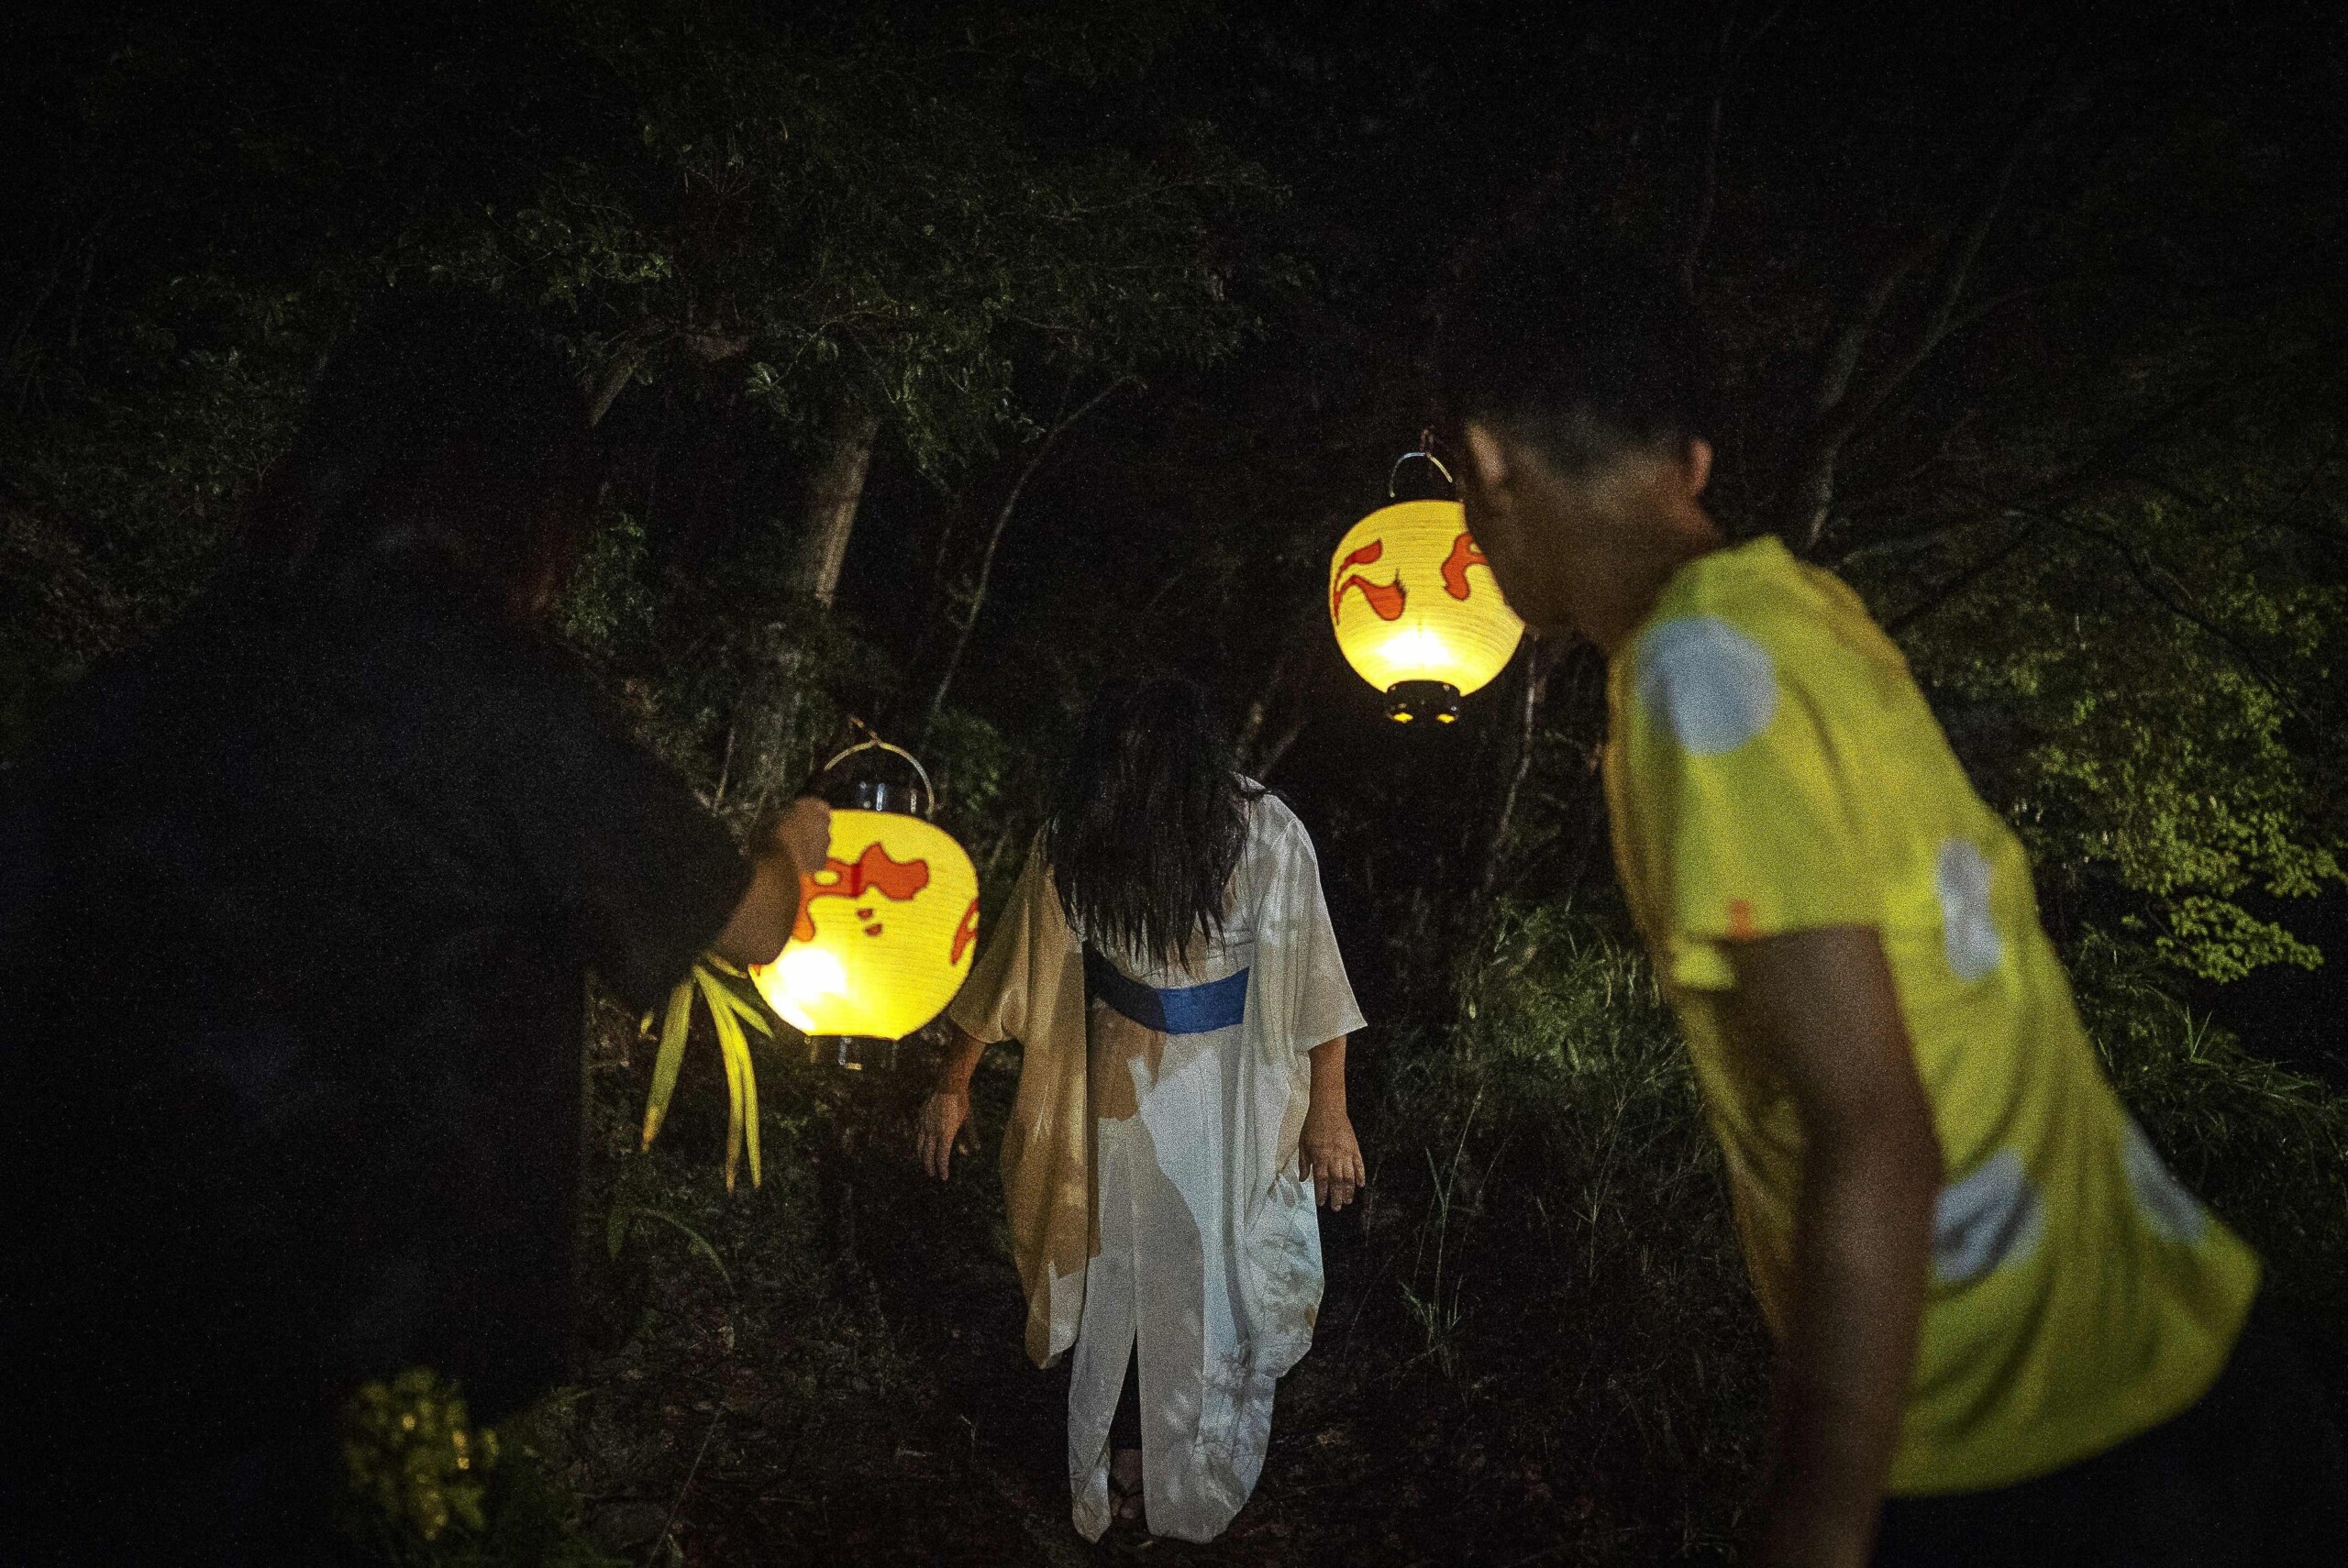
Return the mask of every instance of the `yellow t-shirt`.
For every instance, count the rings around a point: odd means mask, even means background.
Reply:
[[[2202,1395],[2223,1365],[2259,1281],[2256,1256],[2177,1184],[2116,1099],[2080,1024],[2065,973],[2039,922],[2026,856],[2015,834],[1971,790],[1899,652],[1846,585],[1766,538],[1692,560],[1673,577],[1648,619],[1611,660],[1605,778],[1620,876],[1689,1045],[1710,1120],[1726,1157],[1743,1247],[1764,1313],[1781,1338],[1787,1327],[1804,1142],[1790,1100],[1726,1025],[1727,943],[1805,929],[1863,924],[1879,931],[1945,1159],[1929,1291],[1890,1486],[1897,1495],[1976,1490],[2015,1483],[2092,1455],[2177,1413]]]

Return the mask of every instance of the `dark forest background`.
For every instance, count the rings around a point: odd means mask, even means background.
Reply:
[[[1738,1529],[1767,1365],[1686,1078],[1616,906],[1594,773],[1602,671],[1588,649],[1528,646],[1454,729],[1398,731],[1335,652],[1322,598],[1328,551],[1433,417],[1424,368],[1448,286],[1481,246],[1521,227],[1640,246],[1694,291],[1723,367],[1719,514],[1847,575],[1902,644],[1977,785],[2031,844],[2043,905],[2123,1091],[2177,1165],[2267,1253],[2279,1289],[2333,1329],[2348,1325],[2348,1058],[2341,1055],[2343,804],[2340,660],[2348,626],[2348,295],[2339,282],[2348,214],[2347,23],[2334,6],[1487,3],[504,4],[93,5],[16,17],[0,54],[6,220],[0,234],[0,758],[31,745],[42,712],[93,662],[136,645],[198,593],[328,343],[381,291],[457,282],[527,300],[569,346],[614,459],[597,534],[560,631],[714,808],[747,823],[860,722],[925,755],[993,902],[1008,884],[1084,698],[1108,672],[1170,666],[1218,692],[1251,769],[1292,798],[1312,830],[1370,1032],[1357,1046],[1356,1109],[1378,1186],[1357,1217],[1333,1222],[1322,1347],[1288,1385],[1262,1494],[1213,1560],[1711,1562]],[[626,1153],[648,1066],[631,1020],[604,1017],[590,1047],[593,1322],[574,1388],[537,1416],[531,1446],[603,1551],[722,1563],[838,1549],[902,1561],[1069,1556],[1052,1380],[1023,1371],[988,1176],[924,1190],[895,1146],[919,1071],[857,1086],[768,1054],[769,1182],[728,1199],[690,1108],[723,1095],[706,1056],[659,1151]],[[999,1120],[1013,1063],[981,1076]]]

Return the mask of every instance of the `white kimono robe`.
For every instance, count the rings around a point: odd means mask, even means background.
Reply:
[[[1043,1366],[1073,1345],[1069,1456],[1075,1526],[1089,1540],[1109,1525],[1108,1433],[1131,1351],[1138,1349],[1146,1521],[1153,1533],[1211,1540],[1247,1500],[1265,1458],[1275,1381],[1307,1350],[1324,1285],[1313,1188],[1297,1175],[1298,1140],[1309,1099],[1309,1050],[1363,1026],[1327,917],[1310,838],[1291,811],[1268,794],[1253,801],[1224,938],[1180,971],[1096,950],[1089,1003],[1084,947],[1066,923],[1045,857],[1034,852],[1002,920],[950,1016],[979,1040],[1020,1039],[1025,1055],[1002,1161],[1015,1256],[1029,1302],[1028,1352]]]

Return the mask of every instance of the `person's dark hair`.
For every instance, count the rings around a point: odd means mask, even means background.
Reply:
[[[1075,755],[1063,778],[1043,842],[1066,913],[1075,927],[1116,951],[1172,963],[1185,962],[1201,938],[1213,942],[1224,929],[1230,881],[1244,846],[1250,790],[1240,779],[1205,692],[1188,680],[1171,677],[1113,682],[1098,694],[1082,723]]]
[[[242,547],[248,565],[287,576],[381,561],[421,572],[501,613],[533,614],[567,573],[578,547],[600,476],[583,399],[561,352],[520,307],[491,294],[412,288],[385,296],[331,352],[314,384],[300,431],[248,509]]]
[[[1626,254],[1568,247],[1536,231],[1487,253],[1453,293],[1443,314],[1435,360],[1440,394],[1452,428],[1479,421],[1532,444],[1567,475],[1584,473],[1626,450],[1679,447],[1691,438],[1713,438],[1716,417],[1712,375],[1693,304],[1667,267]]]

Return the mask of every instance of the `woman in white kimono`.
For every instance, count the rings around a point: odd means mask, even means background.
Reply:
[[[1077,1529],[1096,1540],[1114,1518],[1192,1541],[1213,1540],[1247,1500],[1265,1460],[1275,1381],[1307,1350],[1324,1285],[1314,1200],[1342,1209],[1366,1177],[1343,1093],[1346,1037],[1363,1024],[1327,918],[1310,837],[1284,803],[1235,772],[1198,688],[1167,679],[1111,687],[1094,704],[1058,801],[996,930],[949,1016],[958,1039],[921,1116],[921,1158],[940,1180],[969,1127],[969,1081],[986,1043],[1015,1038],[1024,1049],[1021,1080],[1001,1160],[1015,1256],[1029,1305],[1027,1351],[1044,1367],[1072,1347],[1068,1458]]]

